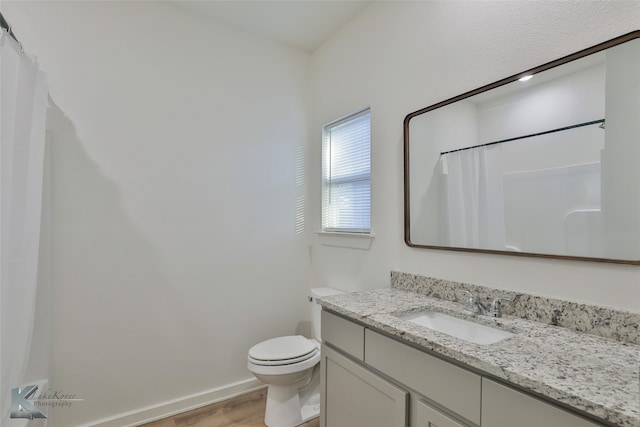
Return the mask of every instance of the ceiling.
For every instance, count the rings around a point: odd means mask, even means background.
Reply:
[[[260,0],[256,1],[246,0],[202,0],[198,1],[184,0],[165,0],[165,2],[173,6],[269,39],[302,49],[311,53],[367,6],[370,0]]]

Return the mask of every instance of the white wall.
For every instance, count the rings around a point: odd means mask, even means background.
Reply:
[[[254,378],[246,368],[247,348],[263,339],[293,332],[309,319],[306,298],[310,271],[306,237],[296,233],[296,198],[305,194],[304,184],[296,186],[296,151],[307,144],[309,100],[309,54],[255,38],[160,3],[141,2],[3,2],[2,9],[27,51],[36,55],[49,80],[52,105],[49,118],[52,123],[52,266],[53,388],[85,399],[55,412],[55,426],[72,427],[185,397],[216,396],[215,389]],[[125,425],[123,418],[110,425]]]
[[[314,144],[312,177],[319,177],[321,124],[366,105],[371,105],[372,122],[373,200],[372,226],[376,235],[369,251],[323,245],[326,238],[316,238],[312,247],[314,279],[317,283],[353,289],[361,289],[389,286],[389,270],[393,269],[578,301],[604,305],[640,312],[640,268],[632,266],[474,254],[409,248],[403,242],[402,124],[405,114],[637,29],[640,18],[640,2],[375,2],[313,54],[313,114]],[[317,180],[311,187],[311,200],[318,202],[320,185]],[[319,228],[320,221],[317,213],[313,223]]]
[[[351,290],[389,286],[389,270],[394,269],[640,311],[640,267],[520,258],[411,249],[402,242],[402,119],[410,112],[632,30],[640,20],[639,2],[375,2],[312,56],[260,40],[153,2],[3,2],[2,10],[28,51],[37,55],[49,78],[52,100],[52,274],[53,382],[55,389],[80,395],[85,401],[58,411],[55,426],[75,426],[118,415],[173,400],[199,395],[252,377],[245,367],[246,350],[259,339],[294,332],[299,322],[308,320],[306,304],[301,303],[310,282]],[[320,132],[322,124],[367,105],[371,105],[373,149],[373,227],[376,235],[369,250],[335,246],[345,242],[309,233],[320,226]],[[296,149],[310,136],[309,191],[295,184]],[[307,195],[307,236],[295,234],[296,197]],[[110,425],[124,425],[121,418]]]

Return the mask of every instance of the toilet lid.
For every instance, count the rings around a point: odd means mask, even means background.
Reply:
[[[312,341],[302,336],[288,336],[275,338],[267,340],[253,346],[249,351],[249,357],[257,361],[291,361],[292,359],[303,360],[312,356],[317,350],[316,344]]]

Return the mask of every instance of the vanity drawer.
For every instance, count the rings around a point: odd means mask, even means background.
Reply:
[[[485,378],[483,382],[482,426],[491,427],[535,427],[539,426],[558,427],[604,427],[603,425],[592,422],[557,407]]]
[[[404,344],[367,329],[365,335],[365,363],[421,394],[427,398],[452,411],[475,424],[480,426],[481,392],[481,377],[471,372]]]
[[[328,343],[359,360],[364,361],[364,327],[355,323],[323,310],[321,314],[321,334],[323,342]]]

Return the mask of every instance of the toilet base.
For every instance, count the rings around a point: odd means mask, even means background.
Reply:
[[[320,410],[319,375],[319,370],[317,365],[313,370],[310,380],[302,381],[299,388],[290,386],[268,385],[267,395],[267,399],[264,422],[267,427],[294,427],[319,416]]]
[[[293,397],[289,392],[282,393],[282,390],[276,390],[277,387],[268,387],[267,407],[265,413],[265,425],[269,427],[294,427],[319,416],[320,408],[320,397],[319,392],[306,404],[301,406],[299,395],[296,393]]]
[[[318,417],[320,413],[320,393],[318,389],[316,392],[312,394],[307,397],[306,402],[302,402],[301,413],[302,419],[302,423],[306,422],[310,420]]]

